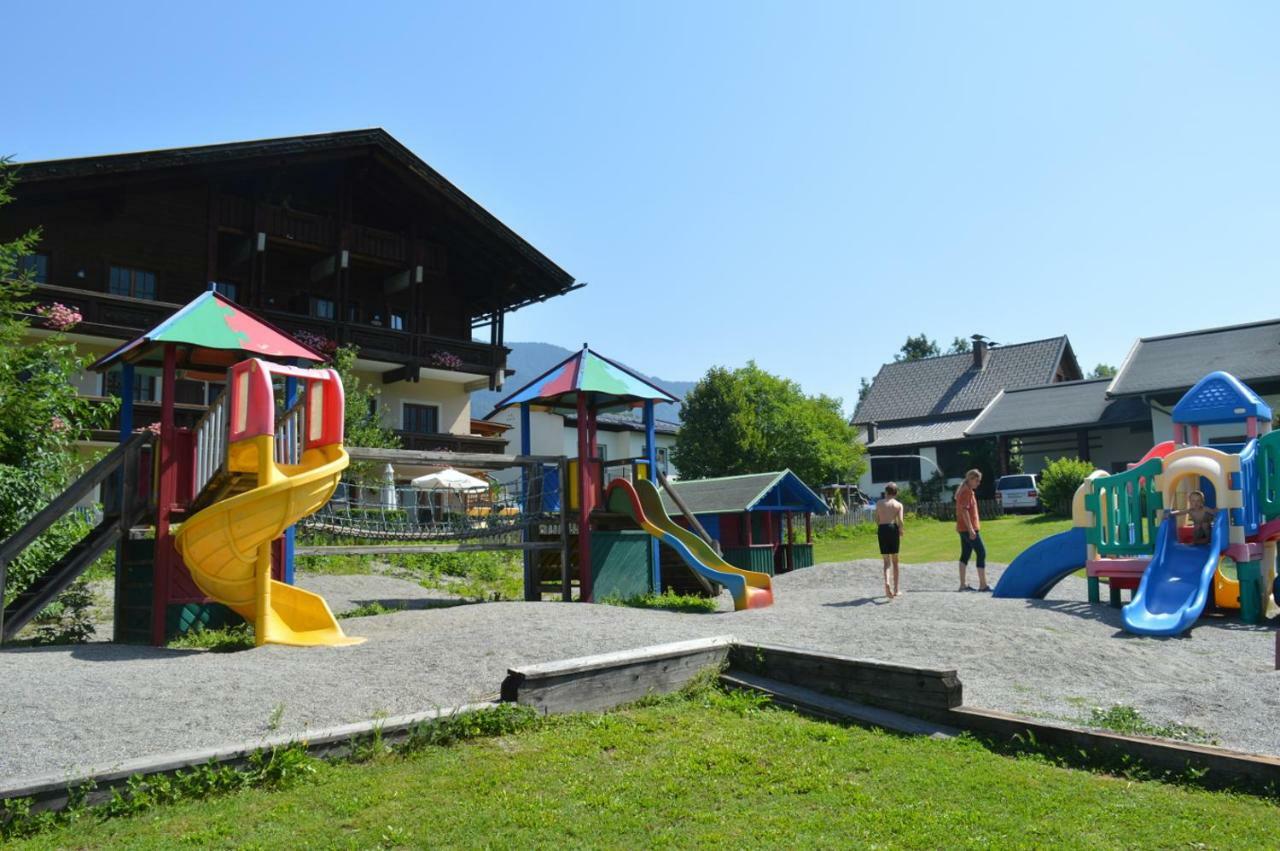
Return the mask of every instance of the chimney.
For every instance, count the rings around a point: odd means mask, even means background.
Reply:
[[[875,442],[877,435],[877,422],[868,422],[865,427],[866,433],[866,444],[868,445]]]
[[[985,369],[988,360],[990,347],[987,339],[984,335],[978,334],[971,335],[972,345],[972,350],[973,366],[976,370],[981,371]]]

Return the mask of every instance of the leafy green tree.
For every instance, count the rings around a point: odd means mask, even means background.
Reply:
[[[358,348],[350,345],[338,348],[332,355],[330,364],[338,373],[343,385],[345,400],[344,443],[350,446],[369,448],[401,448],[401,442],[394,430],[384,425],[381,416],[381,409],[376,389],[360,378],[355,371],[355,363],[358,356]]]
[[[863,400],[864,401],[872,386],[865,376],[860,378],[860,384],[858,392],[858,402],[860,405]]]
[[[972,352],[972,345],[970,339],[956,335],[947,351],[947,354],[965,354]]]
[[[941,355],[941,350],[936,340],[931,339],[923,333],[917,336],[909,336],[898,353],[894,355],[895,362],[908,362]]]
[[[841,400],[824,395],[806,396],[796,382],[770,374],[751,362],[746,367],[731,371],[720,367],[712,368],[685,397],[681,410],[682,424],[672,458],[684,477],[698,478],[770,471],[789,468],[812,486],[837,479],[847,481],[858,477],[865,467],[864,450],[843,413]]]
[[[36,304],[30,277],[22,268],[22,259],[34,252],[40,232],[32,231],[0,244],[0,540],[7,538],[67,485],[80,468],[73,444],[88,437],[91,429],[107,427],[116,407],[113,403],[92,402],[79,396],[72,380],[86,368],[88,360],[64,334],[79,318],[73,306]],[[71,516],[56,524],[9,566],[5,600],[12,599],[57,560],[88,529],[84,521]],[[15,168],[8,159],[0,159],[0,208],[12,202],[16,178]],[[55,333],[37,337],[28,333],[29,323],[40,323]]]
[[[1088,376],[1089,379],[1107,378],[1114,377],[1117,372],[1117,367],[1103,363],[1098,363],[1092,370]]]

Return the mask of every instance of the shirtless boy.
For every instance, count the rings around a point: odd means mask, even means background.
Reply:
[[[1192,536],[1193,544],[1200,545],[1206,544],[1211,541],[1216,510],[1205,506],[1205,498],[1203,492],[1196,490],[1188,494],[1188,509],[1170,511],[1171,516],[1185,516],[1189,518],[1193,529]]]
[[[896,498],[898,491],[897,484],[892,482],[886,485],[883,498],[879,500],[875,508],[875,515],[878,526],[878,539],[883,561],[885,596],[891,599],[899,595],[899,557],[900,541],[904,534],[904,507]],[[892,583],[889,581],[892,573]]]

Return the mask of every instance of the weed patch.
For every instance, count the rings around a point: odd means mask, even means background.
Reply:
[[[718,611],[716,598],[679,594],[669,590],[662,594],[650,594],[623,599],[615,597],[602,600],[603,604],[618,606],[647,609],[653,609],[687,613],[704,613]]]
[[[377,601],[373,601],[336,615],[338,619],[356,618],[389,614],[405,611],[406,607],[402,605],[387,606]]]
[[[212,629],[198,627],[170,641],[167,646],[172,649],[201,649],[217,653],[235,652],[255,647],[255,638],[253,628],[250,624],[239,624],[234,626]]]
[[[1125,734],[1143,735],[1201,744],[1216,744],[1217,740],[1198,727],[1179,723],[1159,724],[1146,719],[1136,708],[1121,704],[1117,704],[1105,709],[1097,707],[1092,708],[1085,723],[1090,726],[1106,729]]]

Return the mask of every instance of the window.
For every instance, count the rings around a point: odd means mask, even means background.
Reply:
[[[895,457],[879,458],[871,455],[871,477],[874,482],[907,482],[920,480],[920,462],[918,458],[903,458]]]
[[[43,284],[48,282],[49,255],[45,253],[36,253],[23,256],[18,259],[18,271],[28,276],[31,282]]]
[[[310,314],[312,317],[329,320],[333,320],[336,314],[334,301],[329,299],[310,297]]]
[[[403,430],[412,433],[439,433],[439,406],[411,403],[405,402],[403,406]]]
[[[237,284],[230,282],[214,282],[215,291],[222,295],[229,300],[235,302],[237,299]]]
[[[405,315],[403,312],[393,311],[389,315],[389,327],[393,330],[404,330],[405,324]]]
[[[111,266],[109,278],[109,292],[116,295],[152,300],[156,300],[156,273],[138,269],[116,266]]]
[[[607,446],[603,444],[597,444],[597,453],[598,459],[602,462],[606,462],[608,459],[608,455]]]
[[[656,451],[658,469],[665,475],[669,475],[669,466],[668,449],[664,447],[659,447]]]
[[[133,386],[133,397],[135,402],[159,402],[161,385],[158,375],[135,370]],[[106,373],[103,380],[103,396],[120,397],[122,372],[117,369]]]

